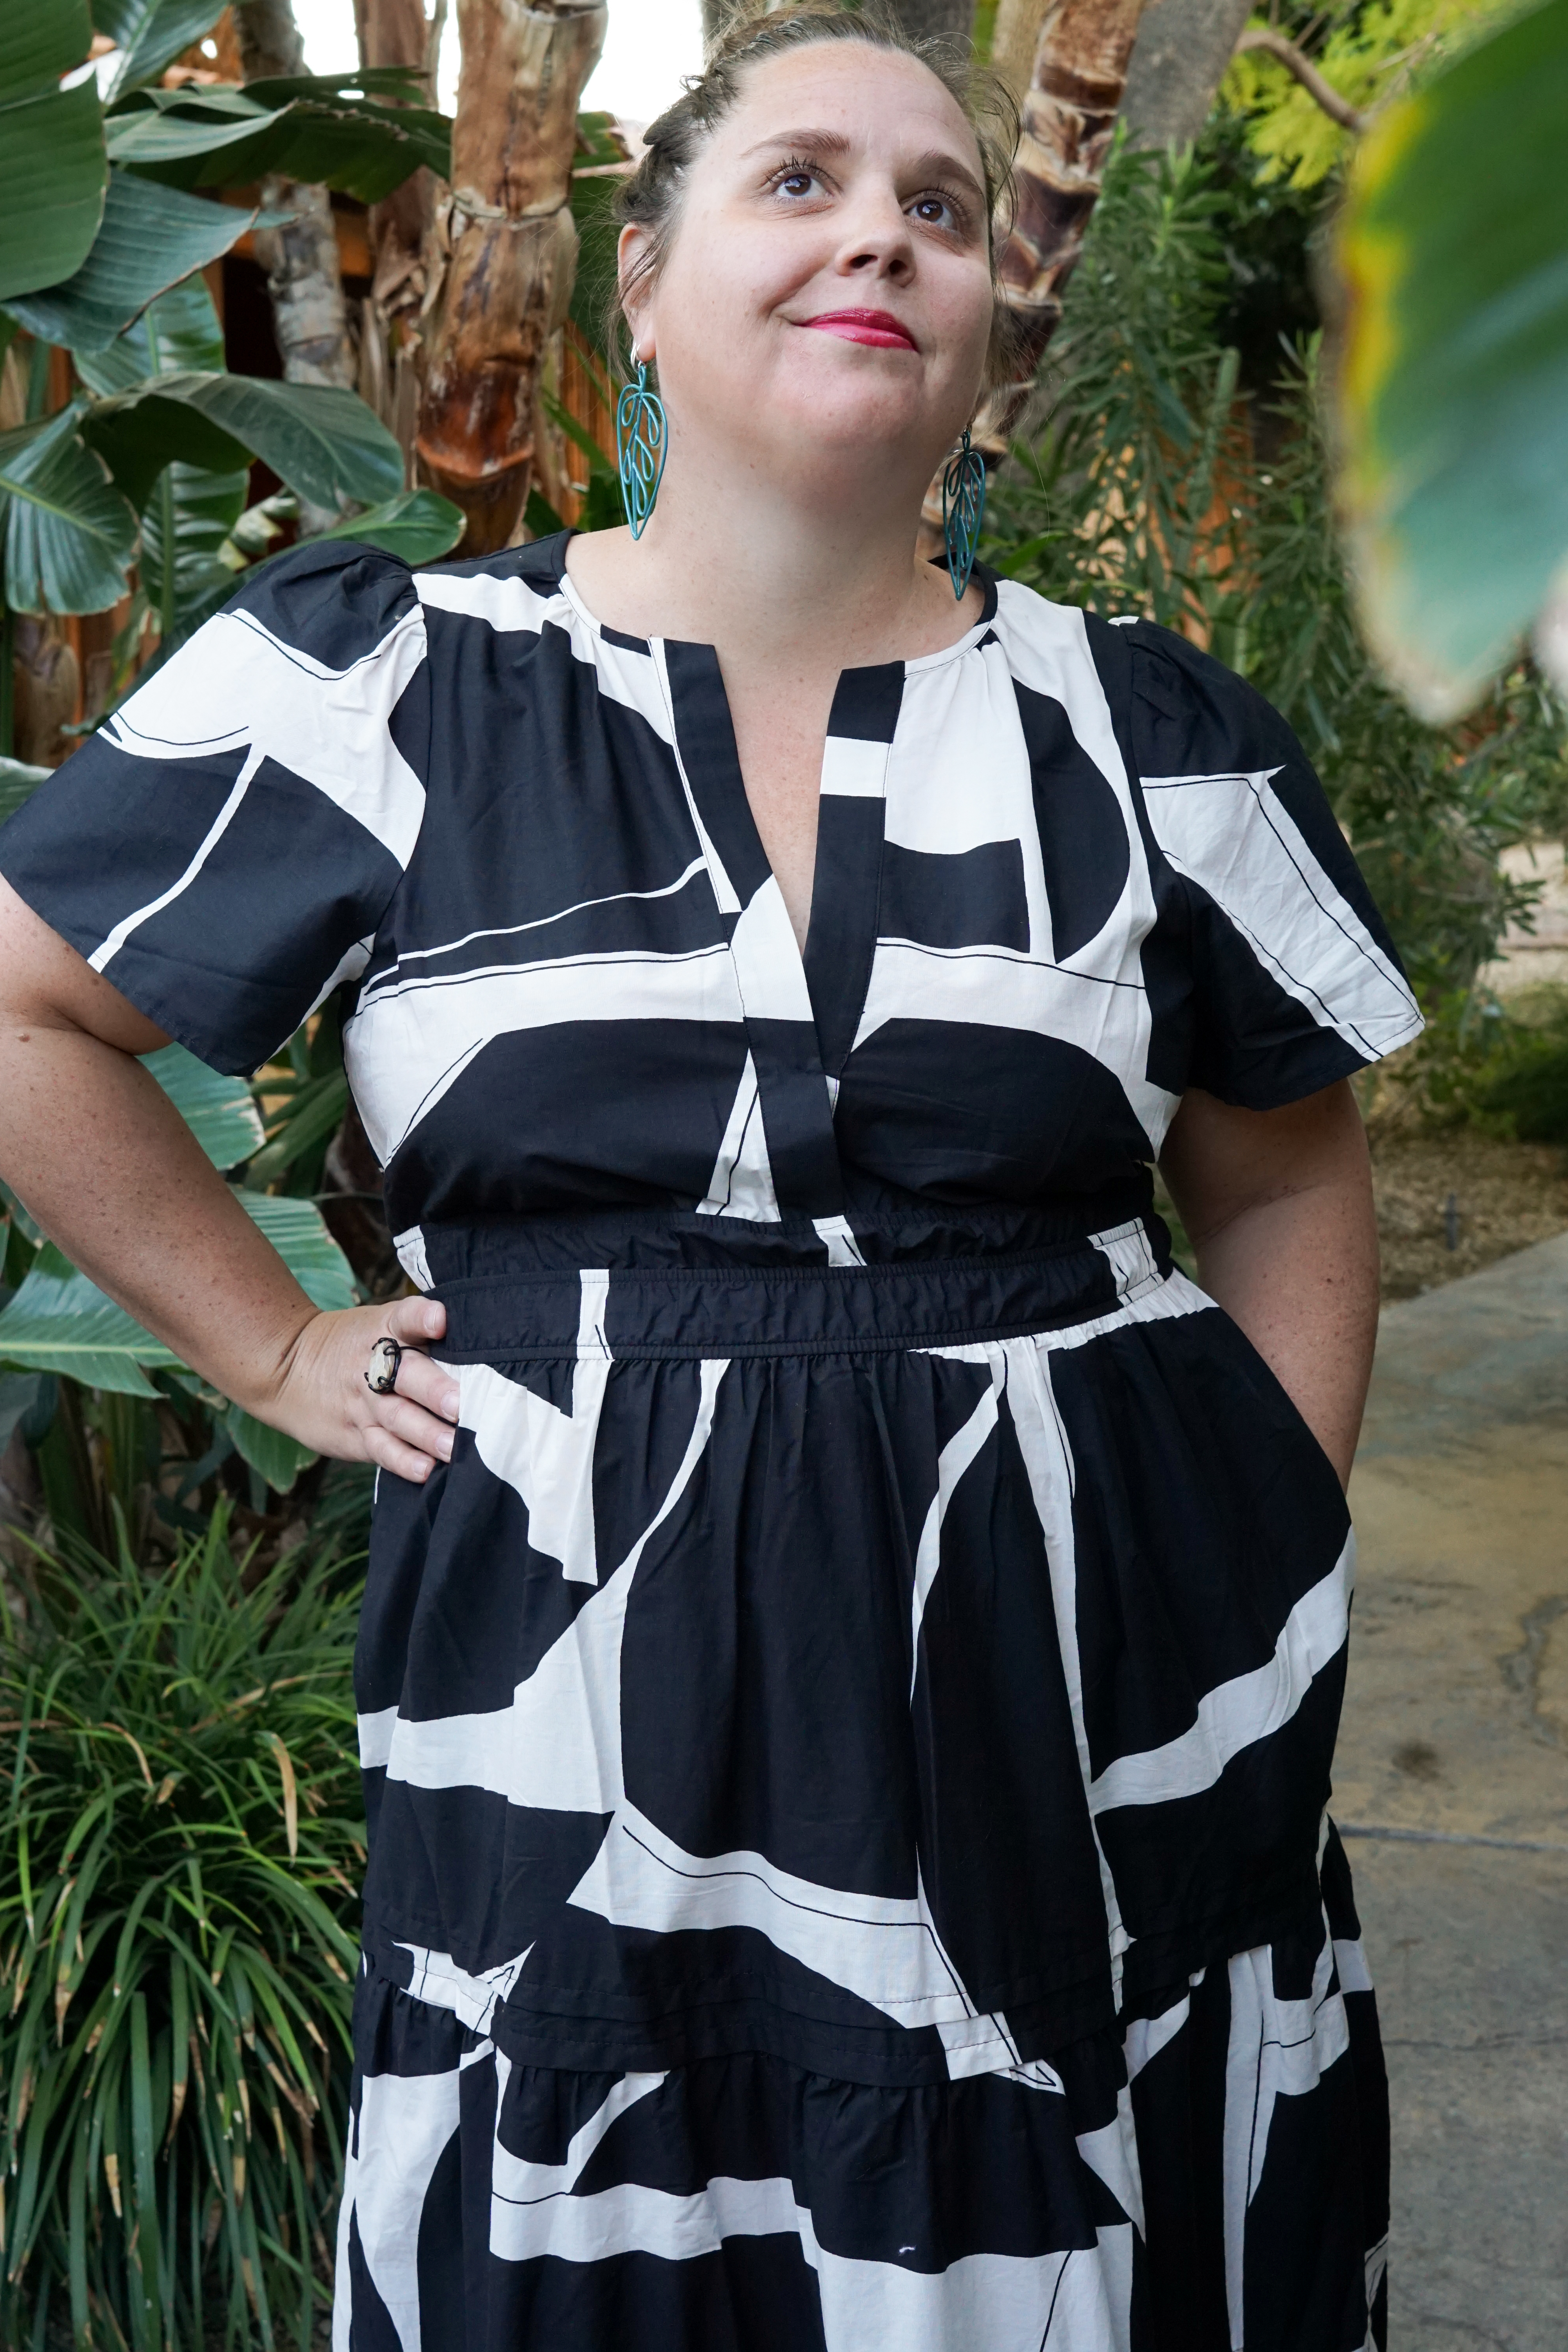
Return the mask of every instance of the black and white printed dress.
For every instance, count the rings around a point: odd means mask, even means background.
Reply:
[[[824,751],[815,899],[803,958],[750,815],[714,651],[600,627],[564,575],[563,540],[419,572],[356,546],[310,546],[268,567],[81,750],[6,829],[0,865],[18,891],[137,1006],[218,1069],[248,1072],[341,987],[349,1069],[408,1275],[444,1301],[463,1401],[455,1458],[422,1489],[382,1475],[356,1676],[371,1842],[334,2338],[339,2352],[1340,2352],[1380,2340],[1388,2146],[1376,2019],[1343,1857],[1325,1811],[1345,1663],[1353,1542],[1333,1469],[1254,1349],[1171,1261],[1148,1171],[1186,1086],[1258,1109],[1308,1096],[1410,1039],[1420,1023],[1389,941],[1299,745],[1253,691],[1175,635],[1100,621],[992,582],[983,619],[946,653],[843,673]]]

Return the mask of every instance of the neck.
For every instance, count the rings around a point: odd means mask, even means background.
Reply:
[[[568,565],[598,618],[631,633],[712,643],[730,665],[837,669],[939,650],[965,633],[980,609],[977,589],[955,606],[948,577],[918,558],[920,503],[930,475],[920,459],[899,468],[885,456],[824,467],[817,453],[809,480],[803,467],[760,473],[752,457],[683,448],[674,431],[655,510],[639,542],[620,530],[574,542]]]

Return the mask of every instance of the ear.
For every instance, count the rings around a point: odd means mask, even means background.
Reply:
[[[646,269],[653,249],[650,233],[643,224],[633,223],[622,227],[617,242],[617,281],[619,296],[632,341],[635,359],[650,362],[656,355],[652,306],[653,286]]]

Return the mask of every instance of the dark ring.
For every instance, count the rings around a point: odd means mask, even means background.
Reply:
[[[384,1336],[374,1343],[364,1377],[368,1387],[377,1395],[390,1395],[396,1392],[396,1381],[402,1351],[399,1342],[388,1336]]]

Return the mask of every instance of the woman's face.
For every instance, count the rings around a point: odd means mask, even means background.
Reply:
[[[637,304],[632,321],[639,357],[657,359],[675,451],[683,442],[697,458],[721,446],[771,476],[794,467],[829,485],[876,452],[906,457],[912,477],[924,481],[974,412],[994,319],[985,200],[976,142],[961,110],[935,76],[913,58],[838,39],[761,62],[689,171],[674,236],[660,274]],[[623,270],[636,258],[644,232],[623,232]]]

